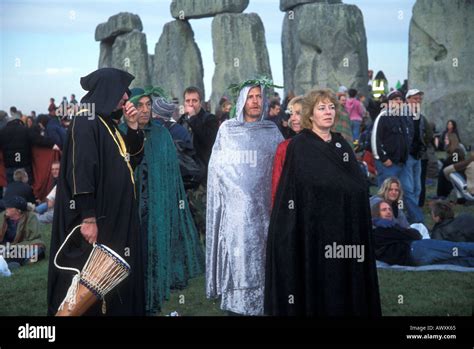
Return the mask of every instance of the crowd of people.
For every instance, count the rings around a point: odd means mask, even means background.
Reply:
[[[129,88],[134,76],[117,69],[104,67],[80,79],[86,94],[79,103],[73,94],[57,105],[52,97],[46,114],[25,116],[13,106],[9,115],[0,111],[0,212],[0,244],[12,247],[19,244],[35,247],[37,255],[6,259],[12,266],[32,263],[49,255],[48,314],[55,315],[68,291],[73,275],[54,267],[56,253],[62,264],[81,269],[96,242],[108,246],[130,264],[131,275],[107,295],[106,315],[153,315],[160,312],[172,289],[186,288],[189,279],[206,272],[206,297],[221,299],[221,308],[233,315],[338,315],[377,316],[381,314],[376,261],[402,265],[452,264],[474,268],[474,216],[465,213],[456,217],[448,198],[454,189],[458,205],[474,203],[474,156],[460,139],[455,120],[448,120],[445,132],[437,134],[429,117],[421,114],[424,92],[405,85],[391,92],[382,71],[373,78],[366,97],[354,88],[314,89],[299,97],[290,92],[282,102],[271,80],[264,78],[249,79],[231,88],[237,100],[224,96],[212,115],[200,89],[191,85],[182,92],[183,108],[159,87]],[[434,150],[446,151],[446,160],[434,163],[438,181],[437,197],[429,204],[434,227],[426,227],[424,213],[427,174],[432,168]],[[52,224],[50,251],[46,251],[38,224]],[[78,224],[81,228],[66,250],[57,253],[69,234]],[[98,302],[87,311],[87,316],[105,313]],[[370,197],[370,186],[378,187],[377,193]],[[82,110],[81,105],[94,106]]]

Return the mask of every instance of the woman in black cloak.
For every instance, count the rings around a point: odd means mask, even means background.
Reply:
[[[332,90],[313,90],[306,95],[303,104],[302,124],[305,129],[290,142],[270,221],[267,248],[265,295],[264,307],[266,315],[287,316],[357,316],[372,317],[381,315],[377,275],[371,233],[371,219],[367,185],[350,146],[341,135],[330,131],[334,123],[338,102]]]
[[[58,265],[72,267],[81,270],[91,251],[93,241],[108,246],[128,262],[131,268],[131,275],[105,297],[106,305],[104,310],[101,302],[97,302],[85,315],[106,315],[144,315],[144,292],[142,248],[139,232],[139,222],[132,166],[140,159],[127,155],[139,153],[143,143],[143,138],[137,130],[129,129],[126,137],[120,133],[116,126],[116,120],[121,119],[123,106],[130,95],[129,86],[134,77],[128,73],[114,68],[102,68],[81,79],[81,86],[88,92],[81,101],[81,107],[85,104],[89,107],[88,112],[75,116],[69,129],[63,151],[55,205],[55,212],[52,232],[48,284],[48,315],[54,315],[65,297],[74,273],[57,269],[53,262],[56,253],[66,237],[76,225],[82,224],[80,232],[74,233],[58,257]],[[135,122],[129,123],[134,128],[138,126]]]

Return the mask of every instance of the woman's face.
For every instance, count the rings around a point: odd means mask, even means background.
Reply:
[[[454,126],[452,122],[453,121],[448,121],[447,126],[447,130],[450,132],[452,132],[454,128]]]
[[[230,112],[231,108],[232,108],[232,104],[228,103],[230,104],[226,104],[222,109],[223,112],[226,113]]]
[[[398,183],[391,183],[387,193],[387,201],[394,202],[398,200],[400,193],[400,189]]]
[[[313,129],[315,128],[323,131],[327,131],[334,125],[336,112],[335,108],[335,104],[329,100],[319,102],[314,106],[312,120]]]
[[[295,133],[299,133],[302,129],[301,122],[301,115],[302,107],[299,103],[295,103],[291,108],[291,115],[289,119],[289,124],[291,128]]]

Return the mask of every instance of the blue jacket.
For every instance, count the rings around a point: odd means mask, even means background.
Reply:
[[[45,128],[45,135],[50,139],[56,144],[58,145],[61,150],[62,150],[66,137],[66,130],[62,127],[58,118],[59,117],[51,117]]]

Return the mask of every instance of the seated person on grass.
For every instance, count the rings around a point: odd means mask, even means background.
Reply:
[[[46,202],[41,204],[35,208],[36,216],[39,222],[43,224],[49,224],[53,222],[54,212],[54,206],[57,186],[54,186],[53,188],[46,198]]]
[[[431,214],[432,218],[435,223],[431,233],[431,238],[438,240],[445,240],[457,242],[474,242],[474,216],[467,213],[462,213],[455,217],[455,214],[449,202],[443,201],[435,201],[430,204]]]
[[[474,267],[474,243],[464,242],[454,242],[442,240],[422,239],[421,234],[417,230],[410,228],[403,228],[394,221],[392,209],[391,205],[386,201],[382,200],[372,207],[373,234],[374,238],[376,259],[391,264],[416,266],[436,264],[452,264],[467,267]]]
[[[32,187],[28,183],[29,177],[26,171],[22,168],[21,168],[14,171],[13,177],[14,181],[8,184],[9,185],[5,188],[4,195],[4,200],[1,200],[0,201],[0,211],[6,210],[5,209],[4,201],[7,197],[19,196],[23,197],[26,201],[34,205],[36,201],[33,191]]]
[[[39,230],[39,224],[35,214],[27,210],[27,203],[22,197],[14,196],[4,200],[6,208],[5,212],[0,215],[0,253],[4,257],[8,264],[15,263],[22,265],[29,263],[33,263],[45,257],[45,245],[41,239],[41,234]]]

